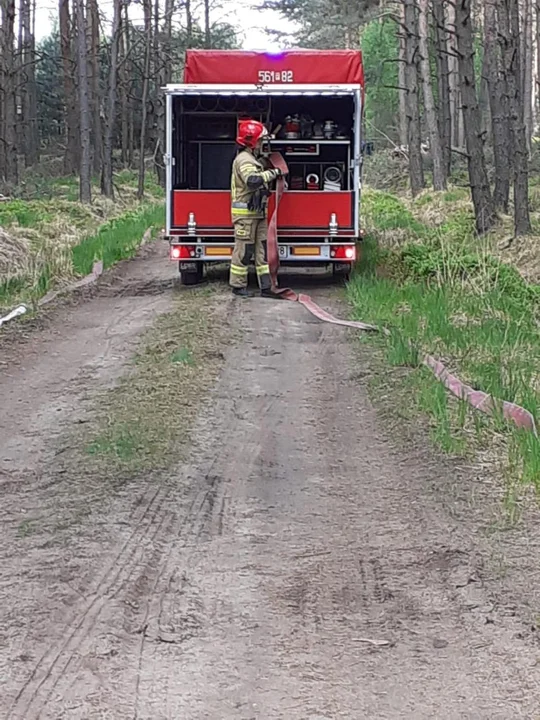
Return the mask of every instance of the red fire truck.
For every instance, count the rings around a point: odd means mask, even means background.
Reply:
[[[347,272],[356,258],[356,242],[359,236],[359,207],[361,180],[361,122],[363,102],[363,70],[361,53],[357,51],[292,50],[277,54],[236,51],[193,51],[186,52],[185,83],[166,86],[166,229],[170,244],[170,259],[178,262],[183,284],[195,284],[202,279],[205,264],[231,260],[233,236],[230,212],[230,170],[237,148],[235,142],[238,120],[248,117],[263,121],[270,132],[269,150],[281,152],[289,167],[288,186],[277,211],[280,265],[327,266]],[[269,201],[269,213],[273,212],[273,197]]]

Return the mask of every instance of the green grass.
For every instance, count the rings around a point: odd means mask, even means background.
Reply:
[[[373,191],[364,194],[362,201],[362,211],[364,220],[370,225],[376,225],[379,231],[401,229],[411,231],[421,236],[425,234],[425,229],[423,225],[415,219],[413,215],[398,198],[388,193],[380,191]]]
[[[175,364],[186,365],[194,365],[193,355],[190,349],[182,347],[172,353],[171,358],[171,362]]]
[[[17,199],[0,203],[0,226],[4,227],[8,227],[15,224],[25,228],[34,227],[42,223],[50,221],[53,216],[51,210],[46,202],[38,201],[26,201]]]
[[[102,225],[96,233],[84,239],[72,248],[73,268],[78,275],[86,275],[90,273],[95,261],[102,260],[105,268],[110,267],[119,261],[133,256],[139,246],[142,237],[147,228],[161,226],[164,222],[164,207],[160,204],[151,206],[142,206]]]
[[[472,234],[470,223],[463,212],[449,218],[437,230],[424,225],[418,233],[417,222],[398,198],[377,192],[375,204],[381,212],[371,215],[371,234],[364,243],[362,260],[347,290],[355,318],[389,328],[391,333],[383,341],[387,363],[412,368],[411,394],[420,410],[428,413],[434,421],[433,438],[444,451],[464,454],[470,435],[485,437],[485,421],[478,422],[478,413],[451,397],[420,363],[423,354],[429,353],[441,359],[467,383],[500,399],[518,403],[540,420],[540,288],[526,283],[515,269],[493,258]],[[503,432],[507,440],[505,464],[508,472],[540,490],[540,441],[532,435],[520,432],[497,417],[488,421],[493,431]],[[406,241],[389,250],[380,246],[379,240],[389,230],[404,228],[404,224],[413,231]],[[400,203],[404,212],[397,211]]]
[[[139,202],[136,197],[137,175],[130,170],[115,174],[116,202],[102,197],[94,186],[94,201],[90,206],[78,202],[78,178],[35,178],[21,189],[21,197],[0,204],[0,226],[8,233],[0,249],[0,309],[6,309],[20,302],[34,306],[45,293],[63,281],[90,273],[95,260],[103,260],[105,269],[134,254],[146,229],[159,226],[164,222],[163,192],[150,172],[147,176],[144,202]]]

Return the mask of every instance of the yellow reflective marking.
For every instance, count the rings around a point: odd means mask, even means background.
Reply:
[[[248,268],[231,264],[231,265],[230,269],[232,274],[243,276],[248,274]]]
[[[237,208],[233,208],[232,207],[231,212],[233,216],[248,216],[257,215],[257,211],[252,211],[248,209]]]

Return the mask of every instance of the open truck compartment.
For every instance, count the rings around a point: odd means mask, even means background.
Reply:
[[[344,242],[352,244],[359,235],[359,202],[361,159],[361,126],[363,82],[361,55],[358,51],[288,51],[278,56],[238,51],[188,51],[186,61],[185,84],[167,86],[167,231],[171,241],[196,246],[177,259],[222,259],[230,252],[224,250],[234,242],[230,210],[230,168],[237,151],[236,140],[238,120],[250,117],[263,122],[271,134],[269,150],[281,152],[289,167],[288,188],[281,200],[278,215],[279,244],[313,244]],[[331,261],[337,257],[329,249],[323,253],[319,249],[312,259]],[[293,247],[282,252],[283,259],[294,259]],[[310,260],[306,255],[298,254],[296,259]],[[269,212],[273,212],[273,196],[269,204]]]

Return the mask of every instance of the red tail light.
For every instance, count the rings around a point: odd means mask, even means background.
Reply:
[[[331,250],[331,258],[336,260],[340,260],[353,261],[356,259],[356,250],[355,246],[334,246]]]
[[[171,260],[179,260],[190,259],[194,257],[195,253],[194,249],[188,246],[176,245],[171,246],[170,252],[170,256]]]

